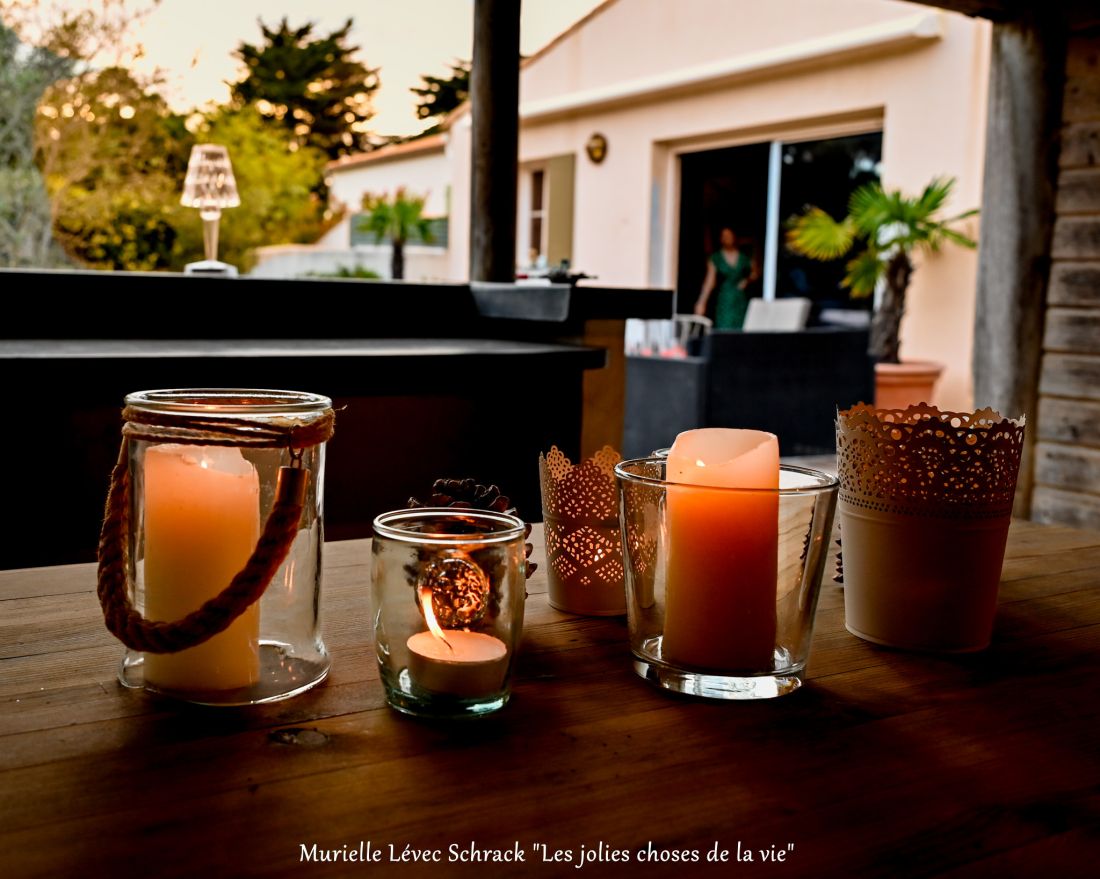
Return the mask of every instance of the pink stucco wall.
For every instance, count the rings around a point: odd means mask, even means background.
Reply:
[[[988,24],[913,4],[886,0],[772,0],[767,4],[721,0],[613,0],[587,22],[527,64],[521,74],[520,165],[575,152],[574,264],[611,285],[673,284],[675,266],[675,206],[678,195],[677,155],[685,150],[779,139],[793,140],[882,129],[884,184],[916,191],[935,175],[954,175],[959,181],[952,209],[959,212],[980,204],[989,36]],[[937,359],[948,366],[937,395],[940,405],[964,407],[971,405],[970,366],[977,262],[974,253],[953,248],[919,259],[903,334],[903,355],[911,359]],[[467,246],[459,242],[469,194],[469,116],[458,119],[448,149],[452,172],[452,270],[458,278],[467,272]],[[675,88],[676,74],[732,58],[762,59],[763,69]],[[597,130],[608,138],[607,160],[597,166],[584,157],[584,143]],[[862,32],[885,34],[877,47],[871,35],[860,50],[850,48]],[[895,36],[909,26],[922,36],[904,39]],[[590,106],[569,106],[577,95],[590,97]],[[601,90],[613,99],[600,103]]]
[[[576,155],[573,236],[574,265],[610,285],[674,284],[680,155],[691,150],[774,140],[797,140],[882,130],[884,185],[916,192],[937,174],[958,177],[953,213],[978,206],[980,199],[990,29],[987,23],[892,0],[614,0],[526,63],[521,75],[520,167],[568,153]],[[972,404],[970,369],[977,261],[974,253],[950,247],[937,255],[920,255],[903,332],[903,357],[940,360],[947,368],[936,398],[941,405],[965,408]],[[463,279],[468,273],[470,133],[468,112],[454,119],[445,152],[451,186],[450,277]],[[606,161],[596,166],[584,155],[584,143],[596,131],[610,143]],[[977,220],[967,230],[977,237]]]

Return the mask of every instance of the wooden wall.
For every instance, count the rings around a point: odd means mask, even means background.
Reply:
[[[1100,529],[1100,26],[1091,18],[1071,32],[1068,45],[1054,233],[1039,391],[1038,427],[1031,512],[1034,519]]]

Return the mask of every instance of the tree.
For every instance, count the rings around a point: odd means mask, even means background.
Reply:
[[[859,244],[861,249],[847,264],[847,273],[842,283],[851,289],[853,296],[870,296],[882,283],[883,298],[872,319],[869,353],[882,363],[899,363],[899,325],[904,315],[907,290],[913,271],[912,255],[918,250],[937,251],[946,240],[971,249],[977,245],[972,239],[952,228],[953,224],[976,214],[978,210],[971,210],[951,218],[941,219],[939,214],[950,196],[955,178],[936,178],[916,197],[907,197],[898,190],[886,192],[878,182],[866,184],[855,191],[850,198],[847,215],[839,222],[819,208],[811,207],[791,221],[787,234],[787,245],[793,252],[824,261],[839,259]]]
[[[26,0],[0,0],[0,14],[8,28],[0,26],[0,83],[5,103],[0,115],[0,261],[42,266],[68,258],[91,268],[132,270],[177,269],[202,254],[199,212],[179,205],[189,150],[197,138],[156,92],[157,80],[138,78],[127,65],[141,50],[127,43],[137,17],[124,0],[90,0],[52,4]],[[223,255],[245,269],[255,246],[314,240],[337,219],[318,197],[327,156],[318,149],[289,144],[281,128],[268,122],[252,104],[213,110],[202,122],[199,138],[228,144],[242,196],[242,205],[227,214],[222,233]]]
[[[178,200],[192,139],[180,116],[171,112],[164,100],[122,67],[107,67],[58,82],[47,91],[39,105],[36,127],[37,162],[42,169],[52,204],[54,235],[70,258],[93,268],[133,270],[167,269],[173,265],[177,230],[183,212]]]
[[[291,29],[285,16],[278,28],[269,28],[262,23],[263,43],[257,46],[242,42],[234,55],[248,68],[245,77],[232,86],[232,98],[239,108],[253,103],[264,117],[285,127],[295,148],[309,146],[322,150],[329,159],[370,148],[368,121],[373,115],[371,97],[379,84],[377,69],[369,69],[351,57],[359,48],[346,43],[352,24],[350,17],[343,27],[323,37],[313,38],[313,23]]]
[[[418,88],[414,87],[409,89],[419,98],[416,109],[417,119],[428,119],[442,117],[456,109],[467,99],[469,94],[471,66],[469,61],[457,60],[450,65],[451,77],[443,78],[426,75],[421,75],[422,85]]]
[[[0,115],[0,266],[49,266],[63,263],[63,259],[53,240],[51,231],[52,219],[48,195],[41,175],[34,163],[34,125],[37,103],[44,92],[53,82],[72,73],[74,61],[46,48],[23,44],[15,31],[0,23],[0,94],[4,95],[4,110]]]
[[[91,0],[47,3],[34,0],[0,0],[0,11],[8,28],[0,27],[0,80],[7,112],[0,115],[0,223],[5,261],[38,266],[66,263],[65,256],[94,266],[146,268],[163,265],[171,246],[171,226],[157,216],[168,179],[155,168],[171,159],[178,133],[157,130],[169,121],[166,107],[157,98],[146,96],[154,81],[138,80],[123,67],[127,58],[137,58],[143,51],[130,40],[136,23],[153,7],[135,9],[125,0]],[[149,196],[151,180],[159,193]],[[178,132],[187,133],[176,116]]]
[[[396,280],[404,279],[404,247],[414,235],[422,241],[431,242],[430,222],[422,215],[427,197],[407,194],[404,187],[398,187],[393,196],[365,194],[362,201],[362,207],[369,215],[360,223],[363,230],[374,234],[379,242],[388,237],[392,246],[391,277]]]

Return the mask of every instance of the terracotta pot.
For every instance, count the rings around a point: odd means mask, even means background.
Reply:
[[[902,409],[920,403],[931,403],[935,385],[944,368],[942,364],[926,361],[908,361],[899,364],[883,363],[876,364],[876,391],[875,406],[880,409]]]

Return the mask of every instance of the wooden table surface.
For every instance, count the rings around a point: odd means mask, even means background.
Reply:
[[[1044,876],[1085,876],[1100,856],[1100,534],[1020,523],[1013,527],[1003,579],[995,644],[977,657],[938,658],[877,649],[843,630],[842,590],[826,575],[806,687],[788,698],[753,704],[713,704],[657,692],[632,672],[623,619],[576,618],[548,607],[544,565],[530,583],[525,636],[511,704],[495,716],[449,726],[416,721],[386,708],[373,655],[367,601],[367,541],[330,544],[326,549],[325,638],[335,661],[329,681],[302,697],[255,709],[216,710],[182,706],[119,687],[114,675],[121,648],[102,628],[90,565],[0,573],[0,877],[48,876],[479,875]],[[301,845],[358,853],[360,844],[382,852],[381,863],[300,863]],[[698,851],[701,863],[624,864],[607,861],[608,849],[636,855],[650,844],[658,852]],[[524,853],[524,864],[471,865],[448,860],[471,846]],[[440,863],[390,861],[407,848],[439,850]],[[543,863],[538,845],[572,853],[573,863]],[[575,869],[582,846],[605,858]],[[705,862],[714,847],[730,852],[726,864]],[[774,848],[785,860],[760,862]]]

